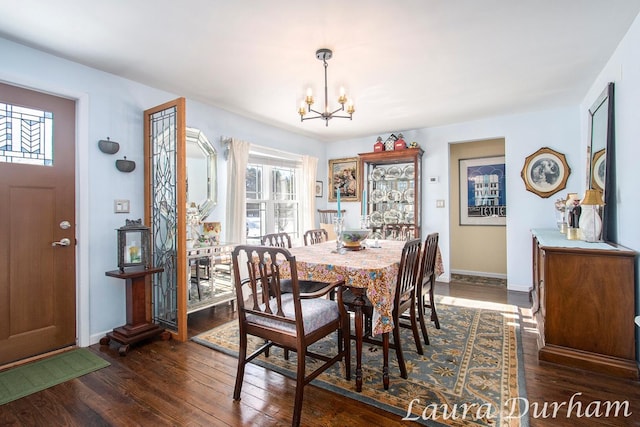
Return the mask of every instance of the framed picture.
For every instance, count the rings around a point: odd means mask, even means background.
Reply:
[[[602,149],[594,153],[591,168],[592,172],[591,181],[591,188],[603,191],[605,186],[605,165],[606,167],[605,159],[606,161],[605,149]]]
[[[565,188],[570,173],[570,169],[568,165],[564,154],[555,151],[547,147],[543,147],[526,158],[521,174],[527,190],[532,192],[543,198],[547,198],[552,195]]]
[[[460,188],[460,225],[502,226],[506,225],[506,187],[505,160],[504,156],[467,159],[459,159]]]
[[[328,195],[328,199],[331,203],[337,201],[337,189],[340,187],[341,201],[348,202],[360,201],[360,172],[359,161],[357,157],[352,158],[330,159],[328,167],[329,172]]]
[[[321,181],[316,181],[315,184],[315,197],[323,197],[323,182]]]

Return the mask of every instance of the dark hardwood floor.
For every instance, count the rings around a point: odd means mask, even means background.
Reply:
[[[288,426],[291,421],[295,382],[278,374],[253,365],[247,367],[241,402],[233,402],[232,397],[236,368],[236,359],[190,341],[182,342],[155,340],[144,345],[136,346],[124,357],[120,357],[116,348],[94,345],[89,348],[110,362],[111,366],[7,404],[0,406],[0,426]],[[536,402],[540,413],[545,402],[549,406],[553,402],[568,402],[575,393],[574,401],[582,402],[582,414],[588,408],[595,413],[597,401],[628,401],[631,416],[589,418],[577,416],[575,406],[571,417],[567,417],[566,406],[554,417],[529,419],[530,426],[640,426],[640,383],[568,368],[537,361],[536,330],[530,319],[528,296],[523,293],[508,292],[502,287],[455,283],[437,285],[437,294],[470,299],[519,305],[524,318],[522,333],[525,364],[527,397],[531,404],[530,415]],[[305,387],[302,421],[303,426],[407,426],[399,417],[313,386]],[[190,314],[189,331],[191,337],[235,317],[233,312],[227,306]],[[446,326],[446,319],[440,321]]]

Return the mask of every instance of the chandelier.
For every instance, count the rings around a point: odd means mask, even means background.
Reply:
[[[352,119],[352,114],[356,111],[352,101],[346,97],[344,88],[340,87],[340,93],[338,99],[340,107],[333,111],[329,111],[328,100],[327,77],[328,60],[332,58],[332,52],[330,49],[323,48],[316,50],[316,58],[322,61],[324,66],[324,112],[317,111],[311,107],[314,103],[311,87],[307,90],[306,98],[301,102],[298,112],[301,118],[301,121],[319,118],[325,120],[325,126],[328,126],[328,122],[333,118],[345,118]],[[346,111],[347,115],[337,115],[337,113],[342,111]],[[305,117],[308,112],[316,113],[313,116]],[[345,104],[347,105],[345,110]]]

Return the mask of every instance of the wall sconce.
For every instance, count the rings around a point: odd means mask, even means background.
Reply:
[[[118,249],[118,267],[123,274],[125,267],[143,266],[147,270],[150,265],[150,228],[142,225],[142,219],[136,220],[126,220],[125,226],[117,229]]]
[[[108,136],[106,140],[101,140],[98,142],[98,146],[100,150],[104,153],[109,154],[114,154],[118,152],[119,150],[119,143],[114,141],[110,141],[109,137]]]
[[[119,171],[129,173],[127,172],[132,172],[135,168],[136,165],[134,161],[128,160],[127,160],[125,155],[124,159],[122,159],[116,160],[116,167]]]

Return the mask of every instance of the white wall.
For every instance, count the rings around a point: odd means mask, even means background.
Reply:
[[[435,209],[435,201],[443,198],[449,207],[448,143],[504,137],[506,150],[508,215],[507,224],[507,271],[509,288],[527,291],[531,285],[531,227],[555,227],[553,200],[569,191],[583,192],[586,173],[587,109],[608,81],[616,81],[616,116],[619,238],[621,244],[640,251],[640,230],[635,219],[638,209],[636,167],[639,150],[640,122],[637,118],[637,101],[640,97],[640,58],[635,53],[640,45],[640,16],[579,106],[508,116],[438,127],[413,130],[399,129],[407,141],[417,141],[425,151],[423,178],[439,176],[439,184],[424,184],[423,233],[438,231],[448,279],[449,265],[449,217],[447,209]],[[78,167],[79,223],[78,228],[80,328],[80,345],[86,345],[125,320],[124,287],[117,279],[106,278],[103,273],[116,267],[115,229],[124,224],[124,218],[143,217],[143,134],[142,111],[180,96],[123,79],[28,48],[0,38],[0,50],[3,60],[0,66],[0,80],[78,99]],[[325,183],[325,199],[317,199],[323,207],[327,192],[327,159],[354,156],[358,153],[371,151],[378,135],[327,144],[289,133],[188,99],[187,104],[187,125],[202,129],[219,151],[219,203],[210,220],[224,222],[226,191],[226,168],[220,144],[220,136],[232,136],[258,144],[318,157],[318,179]],[[565,154],[572,171],[565,190],[545,200],[526,191],[520,175],[525,157],[545,145]],[[97,149],[97,141],[108,136],[121,143],[121,151],[114,156],[105,155]],[[129,175],[115,170],[114,160],[125,155],[139,166]],[[125,216],[113,214],[113,199],[131,199],[131,214]],[[344,205],[355,216],[346,220],[357,224],[358,203]]]
[[[640,14],[598,77],[589,90],[580,107],[582,123],[583,139],[585,146],[589,139],[588,128],[588,109],[609,82],[614,82],[615,120],[615,171],[617,183],[616,193],[617,201],[617,217],[618,243],[636,251],[640,251],[640,227],[637,220],[640,207],[638,184],[638,159],[640,155],[640,122],[639,118],[640,82],[640,56],[638,52],[640,48]],[[640,271],[640,258],[636,256],[636,272],[635,295],[621,295],[620,298],[636,298],[636,314],[640,312],[640,286],[638,282],[638,275]],[[640,335],[636,334],[637,355],[640,355]]]
[[[77,64],[0,38],[0,50],[3,59],[0,65],[0,81],[43,91],[77,100],[77,201],[78,306],[80,310],[78,321],[79,345],[84,346],[97,342],[107,331],[126,322],[124,284],[123,280],[105,277],[105,271],[117,268],[116,229],[123,225],[126,219],[135,219],[144,217],[143,190],[143,110],[181,96],[146,86]],[[219,190],[218,205],[209,220],[224,222],[226,194],[226,166],[220,141],[221,136],[232,136],[257,144],[318,157],[320,165],[326,163],[323,143],[290,133],[187,99],[187,125],[201,129],[220,153],[218,161]],[[98,150],[97,141],[108,137],[120,143],[120,151],[115,155],[106,155]],[[136,162],[136,169],[128,174],[117,171],[114,161],[124,156]],[[114,199],[127,199],[131,201],[131,214],[113,214]]]
[[[450,246],[448,209],[439,209],[435,207],[437,199],[445,199],[445,206],[450,206],[449,193],[449,143],[498,138],[504,138],[507,181],[507,287],[512,290],[528,291],[532,284],[531,247],[530,228],[555,227],[554,200],[565,196],[568,191],[583,192],[584,174],[579,173],[586,161],[586,153],[580,146],[580,123],[577,106],[569,108],[558,109],[528,114],[505,116],[447,126],[414,130],[399,130],[394,133],[402,132],[406,141],[416,141],[425,151],[423,158],[423,235],[436,231],[440,233],[440,247],[443,257],[445,273],[441,280],[449,281],[450,266],[449,253]],[[565,154],[572,171],[567,183],[567,189],[546,199],[527,191],[520,175],[526,157],[545,146]],[[331,144],[327,152],[327,159],[353,155],[353,153],[372,151],[378,134],[370,137]],[[439,184],[428,184],[428,176],[439,176]],[[345,206],[349,211],[358,210],[355,206],[351,209],[345,202]],[[387,134],[381,136],[386,139]]]

